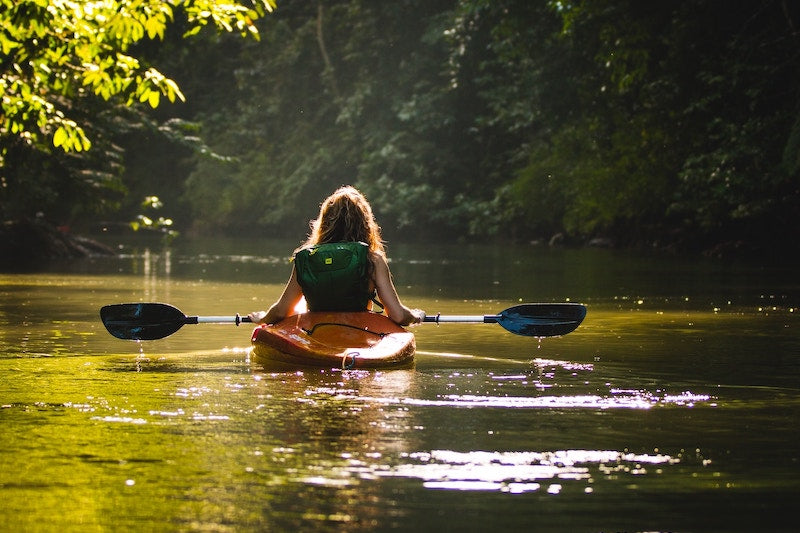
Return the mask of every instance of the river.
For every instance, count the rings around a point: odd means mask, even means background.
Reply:
[[[249,326],[190,324],[166,339],[138,343],[111,338],[97,316],[104,304],[139,301],[167,302],[192,315],[231,315],[265,308],[278,296],[289,271],[286,258],[294,243],[237,239],[181,240],[166,249],[153,243],[121,246],[118,256],[42,265],[37,272],[0,274],[0,529],[4,531],[503,531],[791,531],[798,525],[790,511],[800,496],[800,290],[796,266],[712,261],[613,251],[522,247],[390,244],[391,267],[402,300],[431,314],[492,314],[520,302],[582,301],[589,310],[583,325],[564,337],[538,339],[516,336],[493,324],[425,324],[414,327],[418,350],[414,368],[388,371],[311,370],[274,372],[249,363]]]

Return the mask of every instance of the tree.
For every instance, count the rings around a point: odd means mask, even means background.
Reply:
[[[800,15],[796,4],[784,0],[744,1],[733,5],[723,0],[661,1],[611,0],[550,3],[563,22],[560,38],[530,56],[540,68],[539,82],[546,87],[549,80],[570,80],[567,89],[538,102],[552,126],[550,132],[535,133],[530,139],[529,163],[519,170],[505,197],[512,213],[534,233],[565,230],[581,239],[601,233],[631,244],[656,243],[707,249],[723,242],[770,247],[797,240],[797,225],[792,221],[800,203],[798,160],[798,96],[800,92],[800,43],[796,29]],[[549,60],[554,57],[566,59],[563,67]],[[775,233],[775,227],[787,228],[788,232]],[[575,112],[552,113],[560,109],[571,109]]]
[[[163,39],[166,32],[178,22],[185,28],[185,37],[196,34],[206,27],[258,37],[255,20],[275,8],[275,0],[250,0],[246,3],[211,0],[0,0],[0,90],[2,94],[0,121],[0,194],[4,216],[27,216],[30,209],[58,208],[59,202],[72,199],[88,205],[102,196],[98,191],[121,188],[119,178],[122,162],[119,147],[113,144],[112,133],[147,120],[134,112],[135,106],[144,103],[155,109],[164,97],[171,102],[184,99],[178,84],[136,56],[136,46],[144,40]],[[58,190],[77,192],[77,198],[58,197]],[[95,154],[87,153],[95,145]]]
[[[402,3],[341,0],[314,3],[300,0],[282,2],[280,12],[269,18],[265,41],[244,46],[234,73],[238,82],[236,92],[195,118],[203,123],[209,144],[218,152],[236,157],[229,165],[207,159],[200,161],[188,180],[189,200],[200,224],[228,230],[257,225],[294,236],[306,229],[308,220],[325,196],[338,186],[347,183],[356,185],[368,195],[388,232],[417,227],[453,205],[451,192],[467,181],[454,181],[448,171],[456,159],[444,148],[455,144],[448,121],[452,111],[445,95],[446,78],[441,74],[447,55],[443,36],[452,0],[414,0]],[[265,54],[274,39],[282,44],[278,53]]]

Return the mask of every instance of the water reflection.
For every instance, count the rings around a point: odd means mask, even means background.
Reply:
[[[261,379],[291,386],[296,404],[288,418],[297,417],[305,431],[297,435],[296,422],[289,424],[295,431],[282,434],[281,441],[290,445],[272,450],[284,464],[292,464],[290,481],[304,486],[325,487],[334,491],[345,501],[380,490],[372,484],[381,480],[418,480],[424,489],[463,491],[484,491],[517,494],[537,491],[555,496],[565,490],[591,494],[600,482],[618,483],[650,476],[660,476],[673,467],[675,475],[685,475],[688,468],[705,469],[712,461],[701,458],[699,450],[643,453],[610,449],[565,449],[520,451],[436,449],[428,451],[419,448],[421,434],[431,434],[441,424],[444,431],[452,431],[457,410],[469,411],[469,419],[493,420],[487,435],[520,432],[510,426],[505,414],[541,410],[566,416],[571,412],[597,413],[614,410],[686,409],[717,406],[715,397],[691,392],[668,393],[659,389],[626,389],[605,383],[605,394],[569,394],[570,385],[587,382],[596,365],[552,359],[535,359],[527,372],[507,372],[474,370],[422,375],[414,371],[383,372],[355,371],[334,371],[265,374]],[[308,441],[318,441],[331,447],[331,454],[309,453]],[[470,435],[470,426],[459,426],[458,434]],[[484,388],[486,395],[463,392]],[[446,394],[447,383],[453,384],[454,393]],[[431,390],[439,391],[434,397],[427,397]],[[475,439],[461,439],[465,446]],[[543,424],[539,431],[552,432]],[[588,387],[598,387],[594,380]]]
[[[679,395],[664,395],[660,396],[647,391],[626,391],[613,389],[610,396],[588,395],[568,396],[504,397],[465,395],[445,395],[439,400],[403,399],[400,403],[410,405],[459,407],[471,408],[476,407],[505,408],[577,408],[600,409],[622,408],[635,409],[648,409],[657,405],[673,404],[680,405],[693,406],[700,402],[709,402],[710,396],[686,392]]]
[[[652,467],[654,473],[661,474],[665,466],[679,464],[680,458],[658,453],[652,454],[638,454],[609,450],[563,450],[540,452],[507,452],[434,450],[430,452],[416,452],[402,456],[407,462],[385,470],[379,470],[376,474],[380,476],[422,479],[425,488],[436,489],[496,491],[515,493],[541,490],[543,482],[547,484],[546,492],[553,495],[561,492],[564,483],[579,483],[587,494],[593,491],[592,486],[597,478],[624,475],[639,476],[648,474],[648,469]]]
[[[392,270],[408,303],[445,313],[491,313],[522,300],[587,300],[591,311],[581,328],[567,336],[541,341],[513,336],[492,325],[425,325],[415,329],[419,351],[414,370],[267,372],[251,366],[247,358],[250,329],[224,325],[187,326],[167,339],[135,344],[107,335],[96,314],[101,305],[126,301],[165,300],[190,314],[232,314],[266,306],[279,295],[289,270],[284,256],[294,243],[266,250],[260,241],[250,248],[208,249],[139,252],[104,262],[83,263],[77,272],[4,276],[0,280],[0,370],[2,374],[0,485],[4,490],[6,529],[165,530],[464,530],[764,530],[764,516],[780,517],[798,494],[799,335],[796,273],[786,267],[776,278],[769,270],[687,264],[681,268],[648,260],[632,265],[592,254],[499,248],[496,255],[453,249],[394,248]],[[792,530],[775,517],[772,530]]]

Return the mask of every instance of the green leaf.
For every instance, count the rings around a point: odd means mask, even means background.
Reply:
[[[144,26],[148,36],[150,39],[154,39],[158,37],[163,40],[164,36],[165,25],[163,20],[159,16],[155,16],[147,19]]]
[[[193,36],[197,34],[201,31],[202,27],[201,25],[198,25],[193,27],[184,33],[183,36],[184,38]]]
[[[148,97],[148,102],[152,108],[154,108],[158,107],[160,99],[160,93],[156,91],[151,91]]]
[[[164,80],[164,84],[166,87],[168,97],[171,103],[175,101],[176,97],[185,103],[185,97],[177,84],[174,80],[168,78]]]
[[[53,138],[53,143],[55,147],[59,147],[65,144],[66,140],[67,142],[68,135],[66,131],[63,127],[59,127],[56,131]]]

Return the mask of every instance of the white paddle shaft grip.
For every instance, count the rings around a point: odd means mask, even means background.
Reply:
[[[463,323],[495,323],[498,319],[498,315],[487,315],[483,316],[475,315],[435,315],[431,316],[426,316],[423,322],[444,323],[442,322]]]
[[[252,320],[248,317],[243,317],[237,314],[233,317],[229,316],[209,316],[187,317],[191,319],[196,318],[198,323],[235,323],[237,326],[241,323],[248,323]]]

